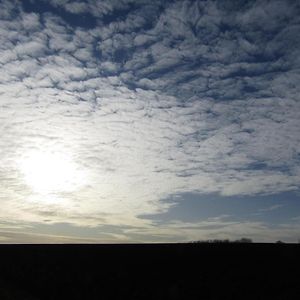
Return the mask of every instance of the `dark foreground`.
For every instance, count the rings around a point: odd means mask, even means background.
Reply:
[[[154,244],[150,245],[0,245],[0,300],[15,299],[164,299],[237,299],[241,300],[252,299],[300,299],[300,244]]]

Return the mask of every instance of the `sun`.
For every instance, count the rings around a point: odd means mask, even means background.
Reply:
[[[23,175],[26,185],[32,189],[34,193],[40,194],[45,196],[48,195],[74,191],[84,184],[85,178],[84,174],[77,164],[74,161],[71,156],[61,152],[39,151],[34,151],[23,155],[20,165],[20,169]]]

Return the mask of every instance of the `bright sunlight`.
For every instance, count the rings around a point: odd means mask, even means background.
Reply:
[[[21,173],[22,171],[26,184],[36,193],[46,195],[54,194],[64,192],[71,192],[83,185],[85,177],[83,172],[79,170],[79,166],[74,162],[70,156],[60,153],[45,151],[34,151],[29,153],[22,158],[20,165]]]

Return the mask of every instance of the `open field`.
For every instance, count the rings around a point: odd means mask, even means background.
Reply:
[[[230,244],[164,244],[90,245],[0,245],[0,299],[33,299],[126,299],[191,299],[300,299],[300,244]]]

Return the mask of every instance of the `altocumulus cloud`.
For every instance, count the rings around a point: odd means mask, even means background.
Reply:
[[[109,225],[119,228],[111,240],[142,240],[177,239],[196,236],[202,227],[209,232],[205,222],[188,226],[180,223],[158,228],[156,223],[138,216],[166,212],[172,204],[160,200],[177,193],[215,193],[225,196],[268,194],[298,190],[300,179],[300,89],[299,85],[300,77],[300,8],[296,1],[91,1],[52,0],[48,1],[5,1],[0,2],[0,106],[0,158],[1,200],[0,220],[19,224],[60,223],[103,228]],[[58,192],[56,197],[62,201],[40,201],[24,180],[18,161],[28,153],[45,151],[45,149],[67,152],[87,179],[76,191]],[[219,225],[234,230],[239,224],[217,220]],[[252,223],[255,232],[264,232],[263,224]]]

